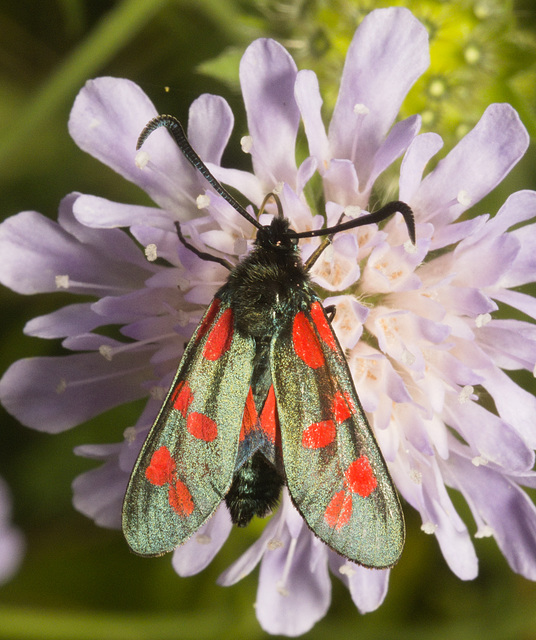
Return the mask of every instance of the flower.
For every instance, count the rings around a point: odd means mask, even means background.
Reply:
[[[418,241],[413,248],[400,215],[379,229],[371,225],[338,235],[314,266],[312,279],[332,294],[325,302],[338,305],[334,325],[364,405],[400,495],[421,514],[423,532],[435,535],[449,567],[463,580],[477,576],[477,560],[468,529],[451,502],[446,486],[462,492],[477,523],[477,536],[493,535],[513,570],[536,580],[536,509],[521,487],[536,486],[534,464],[536,399],[513,382],[504,370],[535,368],[536,328],[532,322],[492,317],[500,303],[536,318],[535,300],[513,288],[534,281],[536,224],[524,224],[536,215],[536,192],[515,192],[496,215],[462,216],[496,186],[522,156],[528,144],[526,132],[513,108],[504,104],[490,105],[475,128],[423,178],[425,167],[443,145],[434,133],[419,134],[418,115],[393,124],[406,93],[428,65],[427,30],[404,8],[375,10],[363,20],[349,48],[337,102],[327,133],[321,118],[321,96],[314,72],[298,71],[288,52],[274,40],[255,40],[242,57],[240,76],[250,132],[241,143],[252,159],[252,173],[219,166],[234,120],[225,100],[204,94],[190,106],[188,138],[216,177],[258,206],[267,192],[276,190],[294,229],[299,231],[328,223],[368,208],[378,177],[402,155],[398,195],[415,210]],[[71,194],[62,201],[57,225],[34,212],[22,212],[0,225],[0,281],[23,294],[68,288],[71,292],[94,296],[97,301],[72,304],[27,324],[26,333],[45,338],[61,338],[70,356],[22,360],[13,364],[0,382],[1,403],[26,425],[52,433],[70,428],[120,403],[150,396],[138,424],[125,430],[123,443],[78,447],[78,453],[104,463],[74,481],[74,505],[102,526],[119,527],[122,498],[134,461],[168,387],[186,341],[227,272],[218,264],[201,260],[179,243],[173,223],[177,219],[195,244],[236,262],[253,241],[254,229],[219,198],[185,160],[164,130],[154,132],[136,156],[133,151],[138,134],[157,111],[137,86],[126,80],[102,78],[89,82],[76,98],[69,125],[76,144],[146,190],[157,207],[117,204],[91,195]],[[362,568],[333,553],[308,530],[284,490],[280,507],[258,540],[219,580],[231,585],[261,562],[256,610],[262,628],[273,634],[300,635],[325,614],[331,597],[328,569],[345,583],[361,613],[378,608],[387,593],[389,572]],[[220,549],[232,526],[224,506],[174,555],[172,564],[181,576],[202,570]],[[310,155],[297,167],[295,150],[300,118],[304,125]],[[318,175],[325,205],[312,207],[311,178]],[[108,325],[119,325],[122,339],[102,336],[94,331]],[[304,241],[301,254],[307,258],[317,245]],[[117,227],[128,227],[133,238]]]
[[[6,484],[2,478],[0,478],[0,585],[8,581],[15,573],[18,569],[24,554],[24,540],[22,535],[19,530],[12,526],[10,521],[11,515],[11,502],[9,492]]]

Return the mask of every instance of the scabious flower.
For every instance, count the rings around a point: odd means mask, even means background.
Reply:
[[[448,565],[462,580],[476,577],[478,563],[469,531],[453,505],[446,487],[456,488],[465,497],[477,525],[476,536],[493,535],[513,570],[536,580],[536,510],[522,486],[536,486],[534,464],[536,399],[514,383],[505,370],[533,369],[536,361],[536,327],[530,321],[493,318],[500,305],[520,310],[529,318],[536,318],[536,301],[514,289],[533,280],[536,273],[536,224],[524,224],[536,215],[536,192],[515,192],[495,216],[464,217],[465,212],[496,186],[522,156],[528,144],[526,132],[513,108],[502,103],[490,106],[472,131],[423,178],[426,166],[443,144],[434,133],[419,134],[419,116],[394,123],[404,96],[429,63],[426,30],[407,9],[375,10],[363,20],[349,48],[336,106],[327,133],[321,118],[322,99],[314,72],[298,70],[287,51],[274,40],[255,40],[242,57],[240,76],[250,134],[242,139],[243,149],[251,154],[253,172],[222,168],[219,163],[234,121],[225,100],[204,94],[190,106],[188,139],[219,180],[235,188],[258,207],[267,191],[278,191],[286,214],[297,231],[336,222],[342,213],[355,216],[383,195],[372,191],[378,177],[402,155],[398,196],[415,210],[418,241],[413,248],[400,215],[381,227],[367,226],[337,236],[315,265],[312,276],[337,307],[334,324],[364,406],[402,498],[421,514],[423,532],[435,535]],[[28,335],[62,339],[71,356],[26,359],[13,364],[1,380],[0,396],[5,407],[28,426],[53,433],[68,429],[118,404],[148,396],[147,405],[136,425],[126,429],[122,443],[79,447],[77,453],[102,461],[102,465],[74,480],[74,505],[102,526],[119,527],[122,498],[133,463],[168,387],[186,341],[227,272],[218,264],[203,261],[179,244],[173,223],[176,219],[197,246],[236,262],[251,245],[255,230],[220,199],[184,159],[164,129],[153,133],[136,156],[133,149],[139,132],[157,112],[143,92],[128,80],[101,78],[89,82],[74,101],[69,130],[78,145],[147,191],[157,207],[120,204],[89,195],[71,194],[62,201],[57,225],[35,212],[22,212],[0,226],[0,278],[5,285],[26,294],[64,288],[97,300],[70,305],[26,324]],[[328,569],[345,583],[361,613],[376,609],[387,594],[389,571],[366,570],[333,553],[309,531],[284,490],[280,507],[254,545],[220,577],[220,584],[233,584],[260,563],[256,613],[265,631],[295,636],[305,632],[328,611],[331,586]],[[173,567],[183,576],[201,571],[220,549],[232,526],[223,505],[201,530],[173,554]],[[297,167],[295,148],[301,118],[308,144],[309,155]],[[121,328],[119,338],[105,337],[96,330],[112,324]],[[313,202],[312,177],[322,182],[322,203]],[[313,241],[301,244],[304,258],[316,247]]]

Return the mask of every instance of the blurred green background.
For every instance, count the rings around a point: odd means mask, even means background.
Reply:
[[[348,1],[194,0],[3,0],[0,10],[0,218],[33,209],[55,219],[59,200],[74,189],[124,202],[146,203],[144,194],[77,148],[67,133],[67,119],[76,94],[87,79],[102,75],[125,76],[139,84],[162,112],[172,113],[185,122],[189,103],[204,91],[221,94],[229,101],[238,120],[223,164],[236,166],[244,162],[238,140],[246,131],[243,108],[236,82],[237,62],[246,45],[257,36],[274,36],[284,43],[307,43],[296,49],[299,66],[318,69],[326,96],[334,96],[345,47],[363,13],[385,3]],[[126,426],[134,424],[143,406],[139,403],[114,411],[63,434],[52,436],[23,428],[2,410],[0,434],[0,472],[13,492],[15,522],[26,534],[27,552],[19,573],[0,589],[0,638],[73,639],[264,638],[253,610],[257,580],[256,572],[231,589],[215,585],[217,576],[259,535],[254,526],[235,532],[206,572],[183,580],[173,572],[169,557],[147,560],[130,554],[120,532],[100,529],[72,508],[70,485],[75,476],[95,465],[72,454],[74,445],[119,441]],[[378,611],[360,617],[344,587],[335,579],[330,613],[305,637],[413,638],[536,639],[536,585],[512,573],[491,539],[474,540],[480,560],[480,576],[472,582],[461,582],[447,569],[434,538],[421,533],[418,517],[407,507],[408,541],[401,561],[393,571],[387,601]],[[481,67],[473,62],[472,72],[486,84],[469,99],[479,117],[483,109],[477,99],[511,101],[534,134],[534,40],[536,13],[533,2],[436,2],[404,2],[426,21],[485,6],[508,11],[508,23],[488,34],[487,40],[500,48]],[[22,328],[28,319],[51,311],[68,302],[68,294],[22,297],[2,288],[0,372],[21,357],[62,353],[57,343],[23,337]],[[436,101],[441,64],[416,87],[404,110],[427,111],[430,128],[439,130],[451,144],[469,125],[464,105]],[[510,191],[536,186],[533,149],[500,188],[477,207],[478,212],[495,212]],[[435,54],[457,69],[456,52],[444,44]],[[460,511],[473,533],[475,529],[467,508],[459,499]],[[523,30],[511,33],[517,18]],[[457,33],[451,33],[452,42],[460,43]],[[460,29],[458,17],[449,23]],[[529,375],[521,381],[535,385]]]

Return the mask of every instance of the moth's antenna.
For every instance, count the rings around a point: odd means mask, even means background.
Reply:
[[[160,115],[152,119],[145,127],[138,138],[136,149],[139,150],[147,138],[153,131],[160,127],[164,127],[168,129],[176,143],[186,158],[192,165],[196,169],[201,173],[218,194],[222,196],[239,214],[251,222],[258,230],[263,226],[253,217],[237,201],[220,183],[213,175],[189,143],[183,128],[179,120],[172,116],[168,115]]]
[[[377,211],[347,222],[338,224],[332,227],[297,233],[294,236],[298,238],[304,238],[328,235],[360,226],[381,222],[395,213],[399,212],[403,215],[411,241],[415,245],[416,238],[414,214],[411,208],[405,203],[401,201],[392,201]]]

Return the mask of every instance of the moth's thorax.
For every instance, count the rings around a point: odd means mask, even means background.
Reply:
[[[299,308],[314,295],[310,287],[307,273],[300,257],[298,245],[289,232],[287,221],[275,217],[273,224],[258,231],[255,249],[231,272],[228,282],[223,289],[222,295],[230,295],[237,328],[245,333],[255,336],[268,336],[272,334],[283,316]]]

